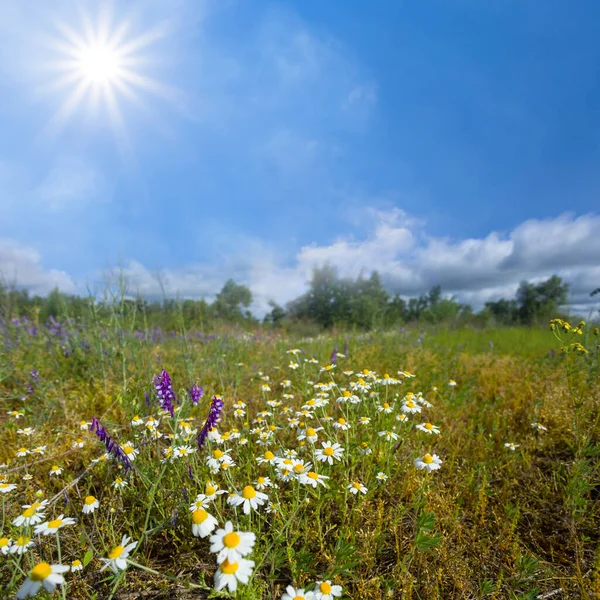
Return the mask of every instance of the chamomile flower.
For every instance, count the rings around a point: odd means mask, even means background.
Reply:
[[[140,450],[137,450],[131,442],[127,441],[120,447],[129,460],[133,462],[138,455]]]
[[[377,405],[377,409],[379,412],[383,412],[387,414],[393,412],[393,408],[389,403],[385,402],[381,405]]]
[[[544,426],[537,422],[535,422],[531,424],[533,426],[531,427],[535,429],[538,431],[545,431],[549,430]]]
[[[363,494],[366,494],[368,490],[363,484],[358,481],[355,481],[346,486],[346,487],[351,494],[357,495],[359,492]]]
[[[206,537],[211,534],[218,524],[217,519],[211,515],[203,508],[198,508],[192,512],[192,534],[197,537]]]
[[[260,464],[273,464],[277,462],[277,458],[274,453],[268,450],[263,454],[263,455],[256,458],[256,461]]]
[[[400,375],[406,379],[415,378],[416,376],[416,375],[408,371],[398,371],[399,376]]]
[[[395,419],[400,422],[407,422],[408,420],[408,416],[402,413],[400,413],[395,416]]]
[[[314,428],[310,427],[305,428],[307,429],[301,431],[297,437],[298,441],[306,440],[311,443],[315,443],[318,439],[318,435],[317,432],[324,429],[321,427]]]
[[[344,452],[344,448],[338,443],[333,444],[329,441],[325,442],[322,442],[322,449],[317,449],[315,452],[315,458],[322,462],[327,462],[332,466],[335,460],[333,459],[341,461]]]
[[[362,455],[369,455],[372,453],[372,449],[370,447],[367,442],[361,442],[360,446],[359,447],[359,453]]]
[[[378,433],[378,437],[382,437],[387,441],[395,441],[399,439],[399,438],[398,434],[392,431],[382,431]]]
[[[28,549],[34,546],[35,544],[30,537],[21,536],[10,546],[9,551],[12,554],[17,554],[21,555],[25,553]]]
[[[359,424],[364,425],[369,425],[371,421],[371,420],[369,417],[363,416],[359,418]]]
[[[22,457],[27,456],[30,452],[30,450],[26,448],[22,447],[18,449],[17,453],[17,457]]]
[[[118,477],[113,481],[112,486],[116,489],[121,489],[127,486],[128,482],[122,479],[121,477]]]
[[[5,555],[9,553],[11,545],[11,539],[7,537],[4,537],[0,538],[0,554]]]
[[[286,587],[286,592],[282,595],[281,600],[314,600],[314,596],[312,592],[305,592],[305,590],[300,588],[295,588],[290,585]]]
[[[3,482],[4,483],[0,483],[0,493],[2,494],[6,494],[11,492],[17,488],[17,485],[15,484]]]
[[[23,511],[23,513],[17,517],[12,521],[13,525],[20,527],[22,526],[27,527],[42,522],[44,517],[44,513],[39,511],[35,506],[31,505]]]
[[[226,490],[220,489],[218,484],[210,481],[206,483],[205,488],[204,495],[206,496],[207,500],[212,501],[216,500],[218,496],[226,493]]]
[[[72,443],[72,448],[83,448],[85,445],[85,440],[81,438],[77,438],[73,444]]]
[[[56,465],[53,465],[50,470],[49,473],[50,476],[58,476],[62,474],[62,468]]]
[[[71,572],[75,572],[82,571],[83,569],[83,565],[81,561],[82,560],[77,559],[71,562],[70,569]]]
[[[16,595],[17,600],[22,600],[36,595],[42,586],[49,592],[53,593],[58,585],[62,585],[65,581],[61,573],[69,571],[69,567],[62,565],[51,565],[45,562],[41,562],[34,567],[27,578],[20,587]]]
[[[242,504],[244,514],[250,514],[251,510],[258,510],[258,507],[263,505],[268,500],[268,496],[265,494],[256,490],[253,486],[248,485],[243,488],[241,493],[230,496],[227,501],[229,505],[236,507]]]
[[[301,484],[313,486],[312,487],[316,489],[318,485],[322,485],[323,487],[327,487],[325,480],[330,478],[329,477],[317,473],[313,471],[309,471],[309,472],[301,474],[298,479]]]
[[[75,519],[69,517],[65,517],[61,514],[58,518],[40,524],[35,527],[34,532],[37,535],[48,535],[55,534],[60,529],[66,526],[74,525],[76,521]]]
[[[313,593],[314,600],[333,600],[337,597],[340,597],[342,594],[342,586],[338,585],[333,585],[330,580],[324,581],[317,581],[316,588]]]
[[[457,384],[458,383],[454,380],[450,379],[448,383],[448,386],[451,387],[455,387]]]
[[[270,478],[268,477],[261,476],[257,478],[257,479],[254,483],[257,489],[262,491],[263,490],[274,485]]]
[[[131,537],[124,535],[119,545],[112,549],[107,558],[99,558],[105,565],[99,570],[102,571],[107,568],[109,568],[116,574],[123,570],[127,569],[128,566],[127,559],[131,552],[137,545],[137,541],[131,542]]]
[[[82,511],[85,514],[89,514],[94,512],[99,506],[99,502],[93,495],[87,495],[84,500]]]
[[[420,469],[424,469],[429,472],[440,469],[442,462],[440,458],[435,454],[431,455],[428,453],[421,457],[415,459],[414,464],[416,468]]]
[[[142,426],[144,423],[143,419],[137,415],[136,415],[132,418],[131,423],[131,425],[135,427],[140,426]]]
[[[402,412],[411,414],[414,413],[419,413],[422,411],[422,407],[415,402],[412,398],[407,398],[401,408]]]
[[[515,451],[519,446],[519,445],[512,442],[508,442],[503,445],[512,451]]]
[[[252,532],[248,532],[234,531],[232,521],[226,521],[224,528],[220,528],[210,538],[211,545],[210,552],[217,554],[217,562],[220,564],[226,560],[230,563],[234,563],[243,557],[252,552],[256,539],[256,535]]]
[[[26,436],[30,436],[34,434],[36,430],[30,427],[25,427],[27,428],[19,429],[17,430],[17,434],[25,435]]]
[[[238,581],[244,584],[248,583],[250,577],[255,563],[251,560],[240,558],[233,562],[229,562],[226,558],[219,566],[214,576],[215,588],[218,591],[226,587],[233,593],[237,588]]]
[[[181,446],[174,448],[173,452],[173,456],[176,458],[181,458],[185,457],[190,456],[195,452],[194,448],[188,445],[184,445],[186,446]]]
[[[333,426],[337,429],[343,431],[350,429],[351,425],[342,417],[341,416],[338,420],[333,423]]]
[[[380,472],[376,475],[376,479],[380,481],[386,481],[388,478],[388,474],[387,476],[384,472]]]
[[[45,445],[41,445],[36,447],[31,450],[31,453],[34,454],[44,455],[45,451],[46,453],[47,446]]]
[[[430,423],[422,423],[418,425],[417,424],[416,428],[425,433],[430,434],[434,434],[436,435],[440,433],[440,431],[439,427],[434,425]]]

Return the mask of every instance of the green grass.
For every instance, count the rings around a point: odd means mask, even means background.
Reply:
[[[14,540],[26,532],[11,522],[37,497],[50,499],[43,521],[64,514],[78,519],[76,525],[59,530],[62,564],[78,559],[87,563],[82,572],[65,574],[67,598],[203,598],[233,597],[213,591],[213,577],[217,564],[208,539],[192,536],[190,505],[209,480],[230,491],[239,491],[266,474],[280,486],[265,490],[274,509],[268,514],[263,506],[248,516],[227,504],[227,493],[206,508],[222,527],[226,521],[256,534],[256,543],[249,557],[256,563],[252,580],[238,588],[236,599],[280,598],[287,585],[311,588],[323,578],[343,586],[343,598],[359,599],[536,598],[560,589],[552,598],[596,598],[600,593],[600,552],[597,533],[600,522],[598,341],[592,334],[572,338],[585,341],[589,353],[561,352],[575,334],[562,332],[562,343],[550,331],[518,329],[413,331],[284,339],[272,333],[247,334],[225,333],[212,339],[193,336],[144,341],[109,324],[93,323],[71,330],[69,357],[55,335],[31,337],[18,327],[8,331],[12,345],[0,354],[1,415],[0,477],[18,489],[2,496],[2,535]],[[315,395],[314,382],[334,382],[327,405],[305,420],[306,426],[321,427],[318,441],[338,441],[345,449],[343,460],[330,465],[315,461],[311,444],[301,445],[281,408],[298,409]],[[213,395],[221,394],[226,404],[218,429],[222,434],[237,428],[248,444],[232,439],[218,446],[211,442],[188,457],[162,463],[168,446],[195,445],[195,436],[181,433],[181,419],[201,430]],[[56,536],[31,536],[37,544],[19,559],[16,554],[0,555],[1,596],[14,594],[36,562],[59,562]],[[295,449],[320,474],[328,476],[327,488],[277,480],[275,468],[255,461],[266,450]],[[417,374],[398,387],[372,383],[377,395],[352,406],[334,401],[363,368],[396,376],[399,369]],[[96,416],[117,441],[130,441],[140,453],[127,475],[114,460],[92,464],[106,449],[96,436],[78,425]],[[175,419],[160,415],[152,380],[164,368],[170,373],[177,396],[185,401]],[[101,564],[125,533],[138,542],[127,570],[114,575]],[[421,391],[433,406],[403,422],[396,421],[404,396]],[[212,475],[206,463],[216,448],[228,449],[237,466]],[[155,440],[130,423],[134,416],[161,418],[162,439]],[[414,467],[414,459],[435,451],[443,461],[441,469],[428,474]],[[332,372],[321,372],[336,344],[340,352],[347,340],[349,351]],[[319,360],[291,370],[292,346]],[[206,393],[199,406],[192,406],[186,391],[193,382],[203,385]],[[94,495],[101,503],[94,515],[81,514],[85,496]],[[414,425],[428,421],[440,427],[440,436],[422,434]],[[344,418],[353,425],[349,431],[338,431],[325,417]],[[32,368],[41,372],[34,391],[23,401]],[[266,447],[255,443],[270,424],[278,427]],[[16,457],[18,449],[46,446],[45,454]],[[345,486],[359,480],[369,491],[352,495]],[[291,379],[293,399],[283,399],[282,380]],[[234,418],[235,402],[246,403],[246,418]],[[385,441],[377,432],[396,431],[399,440]],[[390,415],[376,409],[386,401],[394,406]],[[269,376],[270,392],[261,391],[261,376]],[[129,482],[122,490],[112,487],[117,476]],[[48,474],[54,463],[64,469],[58,478]],[[27,426],[36,430],[31,437],[16,432]],[[540,422],[549,430],[536,432],[530,423]],[[282,400],[280,407],[267,407],[266,400]],[[260,411],[274,413],[253,424]],[[360,416],[372,419],[368,427],[358,424]],[[515,452],[505,447],[506,441],[519,444]],[[387,474],[387,482],[376,479],[378,471]],[[86,443],[82,448],[72,446],[79,437]],[[362,455],[362,441],[373,451]],[[19,420],[6,412],[22,411]]]

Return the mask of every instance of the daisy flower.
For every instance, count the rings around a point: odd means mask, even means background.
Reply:
[[[17,457],[22,457],[26,456],[30,453],[29,449],[22,447],[18,449],[17,453]]]
[[[136,449],[131,442],[127,441],[120,447],[129,460],[133,462],[138,455],[140,451]]]
[[[17,484],[11,484],[3,482],[4,483],[0,483],[0,493],[5,494],[9,493],[17,488]]]
[[[218,483],[211,482],[207,482],[204,493],[207,499],[207,500],[211,501],[215,500],[218,496],[226,493],[226,490],[219,489]]]
[[[329,441],[326,442],[322,442],[322,449],[317,449],[315,452],[315,458],[322,462],[327,462],[331,465],[333,465],[334,459],[341,461],[344,449],[338,442],[333,444]]]
[[[348,430],[351,426],[342,416],[338,420],[333,423],[333,426],[337,429],[344,431]]]
[[[383,412],[387,414],[391,413],[393,411],[393,407],[388,403],[386,402],[381,405],[377,405],[377,409],[379,412]]]
[[[382,431],[378,433],[379,438],[380,437],[384,437],[387,441],[398,440],[399,438],[398,434],[392,431]]]
[[[117,477],[112,484],[112,486],[116,489],[121,489],[128,485],[128,482],[124,480],[120,477]]]
[[[421,457],[415,459],[414,464],[418,469],[424,469],[429,472],[440,469],[442,462],[440,458],[435,454],[433,456],[428,453]]]
[[[5,555],[7,555],[10,549],[11,543],[11,539],[7,537],[3,537],[1,538],[0,539],[0,554]]]
[[[510,442],[508,442],[503,445],[508,448],[512,451],[515,451],[519,446],[520,445]]]
[[[321,475],[313,471],[309,471],[308,473],[303,473],[299,478],[299,483],[306,485],[310,485],[314,488],[318,488],[318,483],[324,487],[327,487],[325,480],[329,478],[328,476]]]
[[[273,486],[273,483],[269,477],[260,476],[257,479],[254,483],[257,489],[262,491],[262,490]]]
[[[63,527],[75,524],[76,520],[72,518],[66,517],[66,518],[61,514],[58,518],[53,520],[42,523],[38,525],[34,528],[34,533],[37,535],[41,534],[46,535],[50,535],[55,533]]]
[[[400,422],[404,422],[408,421],[408,417],[404,414],[401,413],[396,415],[395,419]]]
[[[369,417],[363,416],[359,418],[359,424],[363,425],[367,425],[370,424],[371,420]]]
[[[44,454],[47,448],[47,446],[46,445],[43,445],[36,447],[30,451],[34,454],[44,455],[42,454]]]
[[[458,384],[457,383],[456,381],[451,379],[450,381],[449,379],[448,386],[453,387],[454,387]]]
[[[307,592],[306,593],[304,589],[296,588],[290,585],[286,587],[286,592],[282,595],[281,600],[313,600],[314,596],[312,592]]]
[[[334,600],[334,598],[341,596],[342,592],[342,586],[338,585],[332,585],[331,580],[325,581],[318,581],[316,585],[317,586],[313,593],[314,600]]]
[[[83,448],[85,445],[85,440],[81,438],[78,438],[72,445],[73,448]]]
[[[234,531],[232,521],[227,521],[224,527],[217,530],[215,534],[210,537],[211,546],[210,551],[217,554],[217,562],[220,564],[227,560],[230,563],[235,563],[247,554],[251,553],[256,540],[256,535],[252,532],[246,532]]]
[[[218,523],[215,517],[211,515],[205,510],[202,508],[192,511],[192,534],[197,537],[206,537],[212,533]]]
[[[9,549],[10,554],[17,554],[21,555],[25,553],[27,549],[33,547],[35,544],[30,537],[20,536],[13,544]]]
[[[85,514],[89,514],[94,512],[99,506],[99,502],[93,495],[89,495],[85,497],[83,506],[82,511]]]
[[[367,442],[361,442],[359,449],[360,454],[365,455],[369,455],[372,453],[372,449],[369,446]]]
[[[131,421],[131,425],[134,426],[134,427],[143,425],[144,423],[143,419],[137,415],[135,415]]]
[[[410,398],[406,400],[401,408],[401,410],[405,413],[419,413],[422,411],[422,407],[416,403],[413,399]]]
[[[357,495],[359,492],[363,494],[366,494],[368,490],[363,484],[357,481],[355,481],[346,486],[348,490],[351,494]]]
[[[61,475],[62,471],[62,468],[56,465],[53,465],[50,470],[49,473],[50,476],[57,476]]]
[[[312,443],[314,443],[318,440],[318,436],[317,432],[322,430],[322,427],[315,428],[307,427],[305,430],[301,431],[297,438],[299,441],[306,440]]]
[[[102,571],[107,568],[110,568],[116,575],[120,571],[127,569],[128,564],[126,559],[127,559],[133,549],[137,546],[137,542],[130,542],[131,538],[125,534],[122,538],[121,543],[117,546],[109,553],[108,558],[99,558],[105,565],[99,570]]]
[[[15,518],[12,522],[17,527],[34,525],[41,522],[44,517],[44,513],[39,511],[32,505],[24,510],[22,514]]]
[[[80,428],[80,430],[85,430],[87,431],[89,427],[92,423],[84,420],[81,420],[79,424]]]
[[[181,458],[183,457],[192,455],[195,451],[191,446],[187,445],[186,446],[182,446],[176,447],[173,451],[173,456],[176,458]]]
[[[51,565],[45,562],[41,562],[34,567],[27,578],[20,587],[16,595],[17,600],[21,600],[36,595],[42,585],[48,592],[53,593],[58,585],[62,585],[65,581],[61,573],[69,571],[69,567],[61,565]]]
[[[82,563],[79,559],[75,559],[77,560],[72,561],[70,568],[71,572],[75,572],[84,570],[83,569],[83,565]]]
[[[268,496],[261,492],[256,491],[254,487],[248,485],[243,488],[241,493],[230,496],[227,501],[229,505],[236,507],[243,504],[243,511],[245,515],[250,514],[251,509],[256,510],[268,500]]]
[[[539,431],[545,431],[549,430],[545,426],[540,424],[540,423],[535,422],[531,424],[533,428]]]
[[[226,559],[220,564],[214,576],[215,586],[215,590],[219,591],[227,586],[230,592],[236,592],[238,581],[245,584],[249,581],[254,565],[254,561],[240,558],[234,562],[230,562]]]
[[[416,376],[416,375],[408,371],[398,371],[398,374],[402,376],[406,379],[415,378]]]
[[[19,429],[17,430],[17,434],[19,434],[29,436],[33,435],[35,432],[35,430],[34,429],[30,427],[25,427],[27,428]]]
[[[436,435],[440,433],[440,430],[438,426],[433,425],[430,423],[422,423],[418,425],[417,424],[416,428],[428,434],[436,434]]]
[[[384,472],[380,472],[376,475],[376,479],[377,479],[380,481],[385,481],[389,478],[388,477]]]

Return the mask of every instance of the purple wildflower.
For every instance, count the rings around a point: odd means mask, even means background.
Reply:
[[[104,427],[103,428],[96,417],[92,417],[92,422],[89,427],[89,430],[96,433],[97,437],[104,443],[108,452],[123,463],[126,470],[128,470],[132,468],[131,462],[118,443],[112,439]]]
[[[30,371],[30,375],[33,380],[37,382],[38,380],[39,382],[39,371],[35,369],[34,369]]]
[[[197,437],[197,442],[199,449],[203,446],[210,430],[214,429],[220,418],[224,403],[222,399],[215,395],[212,400],[209,414],[203,427]]]
[[[171,379],[167,371],[163,369],[160,376],[155,377],[154,384],[161,409],[169,412],[172,418],[174,415],[173,401],[177,401],[175,395],[172,389]]]
[[[330,362],[331,364],[335,364],[337,363],[337,359],[338,349],[337,344],[334,348],[330,358]]]
[[[189,393],[192,401],[194,405],[197,405],[199,401],[202,397],[204,393],[202,386],[193,385],[190,389]]]

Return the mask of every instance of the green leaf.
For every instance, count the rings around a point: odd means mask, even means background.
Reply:
[[[89,564],[93,557],[93,551],[90,549],[85,553],[82,564],[85,567]]]

